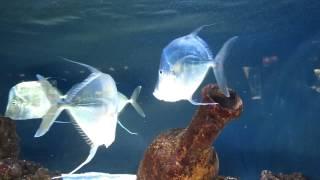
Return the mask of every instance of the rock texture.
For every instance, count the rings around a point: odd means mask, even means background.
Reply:
[[[19,138],[16,132],[16,127],[14,121],[11,120],[7,118],[0,118],[0,159],[9,158],[18,158],[19,152]]]
[[[243,108],[242,100],[240,98],[234,91],[230,91],[230,97],[228,98],[223,95],[219,90],[217,85],[210,84],[203,88],[202,92],[203,102],[206,103],[215,102],[218,104],[212,105],[207,105],[199,106],[198,110],[195,114],[189,126],[183,129],[173,129],[159,135],[151,144],[146,151],[140,164],[137,176],[138,180],[211,180],[218,177],[219,163],[217,154],[212,147],[212,144],[222,130],[224,126],[235,118],[240,116]]]
[[[3,180],[50,180],[51,177],[59,175],[57,172],[49,172],[49,170],[34,162],[23,160],[18,160],[19,154],[19,138],[16,132],[16,127],[14,121],[8,118],[0,117],[0,179]]]

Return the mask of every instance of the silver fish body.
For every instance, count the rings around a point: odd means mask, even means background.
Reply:
[[[63,107],[72,118],[77,128],[90,145],[91,147],[89,154],[86,160],[68,174],[72,174],[91,161],[95,155],[99,146],[103,145],[107,148],[115,141],[116,127],[117,123],[127,130],[118,120],[118,115],[126,105],[126,104],[131,103],[141,115],[145,115],[141,108],[136,102],[136,100],[140,92],[141,87],[136,89],[130,99],[128,99],[122,94],[118,92],[115,81],[113,79],[110,75],[103,73],[88,65],[68,60],[69,61],[83,66],[89,69],[91,73],[84,81],[71,88],[63,100],[58,103],[60,107]]]
[[[6,109],[5,116],[10,118],[14,120],[24,120],[29,119],[42,118],[48,111],[51,105],[51,104],[44,91],[41,85],[38,81],[28,81],[19,83],[11,88],[9,92],[8,104]]]
[[[67,94],[66,98],[64,102],[66,106],[65,108],[69,114],[70,113],[74,120],[84,133],[91,142],[93,144],[98,146],[103,145],[107,147],[114,141],[115,137],[115,133],[117,121],[117,116],[118,112],[117,105],[117,100],[118,94],[117,90],[116,85],[112,77],[107,74],[99,73],[93,75],[87,79],[90,79],[87,84],[85,83],[81,83],[77,86],[71,89]],[[94,77],[91,79],[89,78]]]
[[[215,58],[213,58],[211,50],[205,41],[198,36],[199,31],[205,26],[202,26],[186,36],[180,37],[170,42],[163,50],[161,57],[158,77],[158,81],[153,94],[157,99],[172,102],[183,100],[187,100],[194,104],[200,104],[193,101],[192,97],[194,93],[200,85],[205,77],[209,69],[213,68],[217,82],[222,92],[228,97],[229,93],[227,89],[227,85],[224,73],[223,64],[230,48],[237,38],[237,37],[230,38],[223,46],[217,54]]]

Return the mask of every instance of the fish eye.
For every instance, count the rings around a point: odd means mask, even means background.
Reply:
[[[159,70],[159,74],[162,74],[164,72],[161,70]]]
[[[18,104],[16,100],[13,100],[12,103],[12,105],[17,105]]]

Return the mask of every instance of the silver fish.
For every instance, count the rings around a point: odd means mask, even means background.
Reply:
[[[11,88],[9,92],[8,104],[6,109],[5,116],[10,118],[14,120],[21,120],[30,119],[41,118],[45,115],[49,108],[50,108],[51,104],[44,91],[40,83],[36,81],[28,81],[19,83]]]
[[[48,111],[52,105],[40,83],[41,82],[35,81],[28,81],[22,82],[17,84],[10,89],[9,94],[8,102],[5,114],[5,116],[10,118],[14,120],[23,120],[43,118]],[[55,123],[67,123],[69,122],[55,121]]]
[[[215,104],[213,103],[203,103],[195,102],[192,97],[194,93],[200,85],[205,77],[209,69],[213,67],[214,75],[221,91],[228,97],[230,96],[227,87],[226,79],[224,75],[224,70],[223,65],[229,51],[238,37],[236,36],[229,39],[220,50],[214,58],[206,42],[197,35],[205,27],[211,25],[205,25],[198,28],[188,35],[177,38],[170,42],[163,50],[161,57],[157,83],[153,94],[157,99],[172,102],[183,100],[187,100],[193,104],[198,105]]]
[[[34,137],[43,136],[50,128],[60,114],[64,109],[70,116],[73,123],[87,142],[91,147],[89,155],[86,160],[70,173],[70,175],[86,164],[89,163],[94,156],[99,146],[104,145],[108,147],[115,141],[116,126],[117,122],[123,128],[131,134],[135,134],[130,131],[120,123],[118,116],[128,103],[132,104],[133,106],[142,117],[145,117],[143,110],[136,101],[141,90],[141,86],[138,86],[134,91],[130,99],[121,93],[117,91],[116,85],[113,79],[110,75],[103,73],[88,65],[68,60],[66,60],[74,63],[79,64],[89,69],[91,73],[84,81],[74,86],[63,96],[47,79],[40,75],[37,75],[38,81],[34,81],[21,83],[12,88],[10,92],[8,105],[6,113],[7,117],[14,117],[17,119],[25,119],[42,118],[42,121]]]
[[[65,98],[58,101],[57,103],[58,107],[56,109],[62,108],[67,110],[67,112],[73,119],[73,121],[79,131],[91,147],[90,152],[86,160],[68,174],[72,174],[91,161],[96,153],[99,146],[103,145],[107,148],[113,143],[115,139],[116,128],[117,122],[121,124],[118,120],[118,115],[126,105],[126,104],[131,103],[136,110],[143,116],[145,115],[141,107],[135,102],[140,92],[141,87],[138,87],[134,92],[132,98],[128,99],[117,91],[116,83],[110,75],[103,73],[88,65],[68,60],[69,61],[83,66],[89,69],[91,73],[84,81],[76,85],[66,94]],[[45,79],[40,77],[39,80],[45,87],[48,84]]]
[[[75,174],[63,174],[60,176],[52,178],[53,179],[57,179],[61,178],[64,180],[136,180],[136,175],[132,174],[114,174],[95,172],[85,172],[87,173]]]

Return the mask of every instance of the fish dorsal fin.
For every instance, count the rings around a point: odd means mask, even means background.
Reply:
[[[61,94],[56,88],[52,86],[48,80],[42,76],[38,74],[36,76],[38,80],[41,85],[41,86],[44,90],[45,93],[47,97],[52,104],[56,104],[59,99],[60,99],[61,95]]]
[[[71,123],[72,123],[79,134],[85,141],[90,147],[93,146],[93,143],[86,134],[81,128],[74,118],[72,114],[67,110],[67,112],[69,115],[71,119]]]
[[[67,58],[61,57],[60,58],[62,59],[68,62],[69,62],[80,65],[86,68],[92,73],[96,73],[101,72],[99,70],[89,65],[75,61],[72,60]]]
[[[217,24],[218,23],[213,23],[211,24],[203,25],[199,27],[190,33],[192,35],[197,36],[200,31],[204,28],[213,26]]]
[[[209,60],[212,60],[213,59],[213,55],[211,50],[209,46],[202,38],[198,36],[198,34],[203,28],[213,26],[216,24],[208,24],[210,25],[205,25],[201,26],[195,30],[191,33],[190,32],[190,36],[191,36],[196,39],[199,43],[199,45],[203,47],[205,50],[207,54]]]
[[[72,101],[72,100],[79,92],[81,90],[90,83],[101,75],[101,73],[93,73],[91,74],[83,81],[81,83],[77,84],[70,89],[67,94],[66,98],[67,98],[66,100],[67,102]]]

